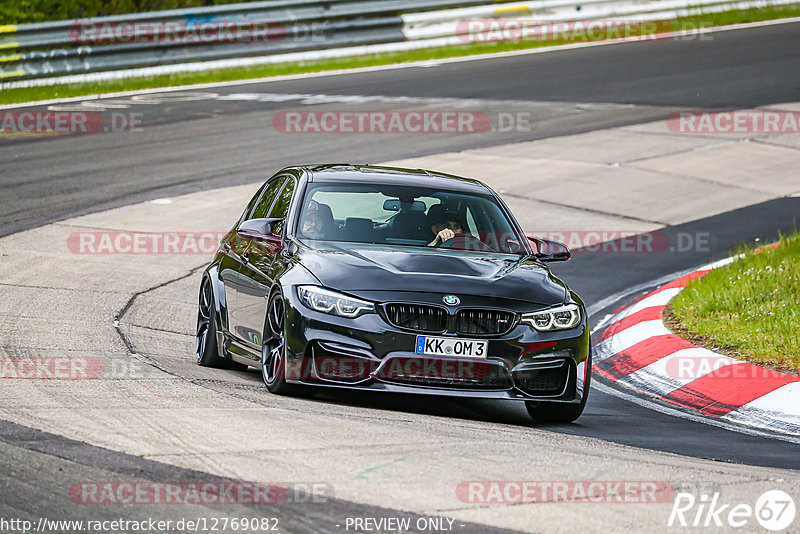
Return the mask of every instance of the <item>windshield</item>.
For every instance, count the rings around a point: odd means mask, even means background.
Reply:
[[[525,252],[514,226],[492,195],[487,195],[450,191],[441,191],[411,186],[382,185],[308,184],[299,218],[297,234],[301,239],[443,248],[447,249],[514,254],[521,254]]]

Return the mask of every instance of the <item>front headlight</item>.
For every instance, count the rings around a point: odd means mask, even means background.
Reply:
[[[536,330],[541,332],[559,330],[564,330],[573,328],[579,324],[581,319],[578,305],[574,304],[565,305],[536,312],[522,314],[521,324],[527,324]]]
[[[346,296],[336,292],[317,286],[297,286],[298,295],[302,303],[309,308],[316,311],[349,318],[354,318],[364,313],[374,312],[374,306],[372,303]]]

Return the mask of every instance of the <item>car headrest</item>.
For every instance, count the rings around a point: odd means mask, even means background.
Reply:
[[[430,229],[427,223],[427,217],[424,212],[412,211],[399,212],[392,220],[391,227],[391,233],[392,237],[407,239],[427,239],[430,233]]]
[[[427,217],[427,222],[428,226],[432,226],[436,223],[439,217],[444,211],[444,207],[441,203],[430,206],[428,210]]]
[[[357,242],[374,242],[374,233],[372,220],[365,218],[348,217],[343,228],[345,240]]]
[[[334,220],[332,212],[330,206],[326,204],[318,203],[316,206],[316,211],[318,211],[321,217],[327,222],[331,222]]]

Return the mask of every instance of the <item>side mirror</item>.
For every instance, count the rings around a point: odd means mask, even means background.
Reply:
[[[533,255],[542,262],[555,262],[566,261],[571,258],[571,253],[569,249],[565,244],[558,241],[542,238],[527,237],[534,244],[536,251]]]
[[[272,229],[273,224],[283,219],[277,218],[255,218],[245,221],[239,225],[237,232],[247,237],[260,238],[265,238],[273,234]]]

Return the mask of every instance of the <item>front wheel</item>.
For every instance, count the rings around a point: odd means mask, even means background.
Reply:
[[[305,387],[287,383],[285,379],[286,359],[286,347],[285,326],[286,313],[283,294],[277,290],[272,293],[268,302],[262,346],[262,379],[270,393],[285,395],[296,395],[307,392]]]

